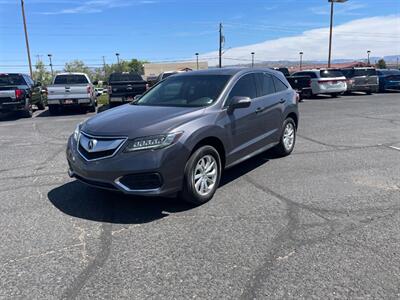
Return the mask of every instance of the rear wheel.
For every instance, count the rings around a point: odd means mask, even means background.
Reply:
[[[89,112],[96,112],[96,105],[94,102],[93,104],[89,106],[88,111]]]
[[[45,109],[45,105],[43,104],[42,99],[41,101],[36,104],[36,105],[39,111],[40,110],[44,110]]]
[[[338,97],[338,93],[332,93],[331,96],[333,98],[337,98]]]
[[[296,140],[296,125],[293,119],[292,118],[288,118],[284,121],[283,128],[283,129],[280,140],[278,145],[274,147],[274,151],[278,156],[282,157],[290,155],[294,148]]]
[[[217,150],[211,146],[202,146],[193,153],[186,164],[183,183],[183,188],[179,195],[182,200],[197,205],[202,204],[210,200],[213,196],[219,184],[221,176],[221,169],[222,171],[220,156]]]
[[[59,107],[56,105],[49,105],[49,112],[51,115],[55,115],[59,113],[60,111]]]

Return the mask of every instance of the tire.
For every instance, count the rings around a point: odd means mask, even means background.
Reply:
[[[36,104],[36,105],[39,111],[40,110],[44,110],[45,108],[45,106],[42,101],[41,101]]]
[[[90,113],[96,112],[96,107],[95,103],[91,105],[90,105],[88,109],[88,112],[92,112]]]
[[[49,105],[49,111],[50,115],[55,115],[59,114],[60,110],[58,106],[54,105]]]
[[[366,95],[372,95],[372,91],[368,91],[367,90]]]
[[[26,110],[22,110],[20,113],[21,117],[26,118],[31,118],[33,115],[33,111],[31,105],[30,108]]]
[[[338,96],[338,94],[336,93],[332,93],[331,96],[333,98],[337,98]]]
[[[184,173],[183,186],[182,190],[179,195],[179,198],[184,201],[192,204],[199,205],[208,202],[213,196],[219,185],[222,169],[221,161],[219,153],[214,147],[206,145],[199,148],[192,154],[186,164]],[[213,165],[214,167],[209,170],[207,174],[206,170]],[[204,168],[208,164],[210,164],[208,168]],[[194,176],[202,176],[199,178]],[[205,179],[210,179],[210,182]]]
[[[279,157],[283,157],[287,156],[291,154],[294,148],[296,140],[296,129],[297,131],[296,125],[293,119],[291,118],[287,118],[284,122],[282,128],[283,128],[279,142],[279,144],[273,148],[274,153]],[[290,145],[288,143],[290,140],[290,132],[286,131],[291,129],[287,127],[289,127],[293,130],[293,134],[291,139],[292,141]],[[289,136],[286,135],[289,134]]]

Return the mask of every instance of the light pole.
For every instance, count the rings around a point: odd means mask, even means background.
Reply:
[[[371,51],[369,50],[367,50],[367,54],[368,58],[367,61],[369,67],[370,65],[370,55]]]
[[[120,53],[115,53],[115,54],[117,58],[117,62],[119,69],[121,69],[119,55],[120,57]]]
[[[197,70],[199,70],[199,53],[195,53],[196,57],[196,60]]]
[[[255,52],[251,52],[252,58],[252,68],[254,68],[254,58]]]
[[[299,63],[300,67],[300,72],[302,69],[302,60],[303,52],[301,52],[303,51],[299,52],[300,58],[300,65]]]
[[[49,65],[51,69],[52,79],[54,76],[53,68],[52,59],[52,54],[48,54],[49,60]]]
[[[332,38],[333,20],[333,13],[334,3],[343,3],[348,1],[346,0],[329,0],[327,1],[331,3],[330,16],[330,27],[329,44],[329,49],[328,64],[328,68],[332,67],[331,66],[331,58],[332,42]]]
[[[29,67],[30,71],[30,75],[32,79],[33,77],[32,65],[31,60],[30,51],[28,35],[26,23],[25,11],[24,6],[24,0],[21,0],[21,5],[23,21],[25,35],[25,39],[27,51]]]

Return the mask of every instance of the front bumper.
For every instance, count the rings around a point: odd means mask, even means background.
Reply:
[[[169,147],[163,149],[138,151],[127,153],[123,152],[124,146],[112,157],[98,160],[90,161],[85,160],[77,150],[77,144],[71,135],[68,141],[66,153],[69,166],[69,175],[89,185],[104,189],[120,191],[126,194],[149,196],[157,196],[173,194],[181,190],[185,165],[190,153],[179,141],[175,144]],[[125,179],[131,176],[139,178],[152,175],[157,176],[161,177],[159,186],[148,187],[130,188],[126,183]]]

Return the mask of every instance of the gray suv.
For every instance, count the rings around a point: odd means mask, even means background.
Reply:
[[[169,195],[178,193],[183,200],[198,204],[203,203],[212,198],[219,184],[222,171],[270,148],[281,156],[289,155],[294,148],[299,117],[297,100],[298,96],[281,73],[268,69],[248,69],[225,68],[176,74],[160,82],[133,102],[101,113],[78,125],[68,142],[67,155],[69,166],[69,175],[83,182],[96,187],[137,195]]]

